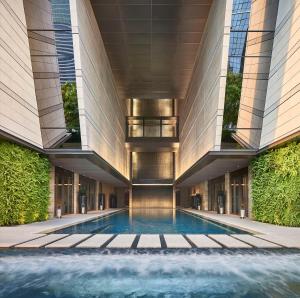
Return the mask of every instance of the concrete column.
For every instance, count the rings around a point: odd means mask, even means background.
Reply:
[[[207,180],[203,182],[203,199],[202,197],[203,201],[203,210],[207,211],[208,209],[208,198],[209,200],[208,195],[208,180]]]
[[[232,203],[231,192],[230,177],[230,173],[228,172],[226,173],[225,174],[225,187],[226,203],[225,210],[226,214],[230,214],[232,209]]]
[[[51,165],[50,170],[49,191],[50,189],[49,201],[48,212],[48,216],[49,218],[53,218],[55,215],[55,166],[53,165]]]
[[[130,187],[129,190],[129,208],[132,208],[132,187]]]
[[[252,201],[253,203],[252,194],[252,173],[250,165],[248,168],[248,216],[251,220],[253,218],[252,211]]]
[[[96,208],[94,209],[99,210],[98,208],[99,206],[99,200],[100,186],[100,182],[98,181],[96,181],[96,187],[95,194]]]
[[[74,176],[73,191],[73,212],[74,214],[78,213],[78,201],[79,185],[79,173],[74,172]]]
[[[176,209],[176,195],[175,188],[173,185],[173,207],[171,208]]]

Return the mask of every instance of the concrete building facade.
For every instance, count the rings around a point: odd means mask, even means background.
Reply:
[[[87,211],[116,207],[143,208],[161,208],[192,207],[196,199],[200,199],[202,210],[219,211],[221,195],[224,199],[224,212],[238,214],[242,208],[251,217],[251,177],[249,163],[258,153],[299,136],[300,120],[299,90],[300,82],[299,66],[300,56],[299,50],[300,6],[297,0],[251,0],[141,1],[65,0],[61,3],[47,0],[0,0],[1,25],[0,30],[0,137],[33,149],[48,156],[51,163],[50,196],[49,214],[54,215],[59,207],[64,214],[81,212],[83,204]],[[70,80],[76,88],[80,137],[75,141],[65,119],[61,85]],[[236,110],[231,110],[229,91],[233,83],[240,90],[235,102]],[[66,50],[64,50],[63,36],[66,36]],[[85,193],[84,203],[81,195]]]

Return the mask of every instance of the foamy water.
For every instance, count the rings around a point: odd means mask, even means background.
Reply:
[[[5,256],[1,255],[0,262],[0,297],[67,297],[206,297],[300,297],[300,253],[287,254],[273,253],[207,253],[138,254],[105,254],[95,251],[70,254],[33,254]]]

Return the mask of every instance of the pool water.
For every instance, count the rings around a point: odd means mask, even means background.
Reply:
[[[85,298],[108,297],[228,297],[260,298],[265,297],[300,297],[300,251],[279,251],[257,251],[215,252],[192,252],[188,253],[178,252],[168,253],[162,252],[154,254],[149,252],[145,253],[130,252],[124,253],[111,253],[100,251],[76,251],[68,250],[68,253],[59,253],[43,249],[24,251],[16,250],[12,252],[0,251],[0,297],[47,298],[58,297],[69,298],[80,297]]]
[[[99,234],[97,233],[114,234],[130,233],[139,234],[172,234],[176,233],[189,234],[223,234],[246,233],[246,232],[229,226],[218,224],[200,217],[187,214],[187,213],[179,210],[171,209],[133,209],[131,210],[127,210],[108,216],[96,219],[56,231],[55,233],[86,233]]]

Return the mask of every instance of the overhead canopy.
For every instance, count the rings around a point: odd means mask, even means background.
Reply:
[[[84,151],[80,149],[50,149],[45,151],[52,163],[55,165],[71,171],[76,172],[80,174],[105,183],[112,184],[119,187],[124,187],[129,186],[130,183],[128,179],[118,172],[97,154],[92,151]]]
[[[175,181],[176,186],[181,187],[191,186],[205,180],[210,180],[223,175],[227,172],[232,172],[244,168],[248,166],[250,160],[258,153],[254,150],[246,150],[232,150],[210,151],[199,160],[188,170],[179,177]]]
[[[193,68],[211,5],[212,0],[91,0],[92,5],[110,62],[119,91],[119,95],[129,98],[184,98],[192,75]]]

